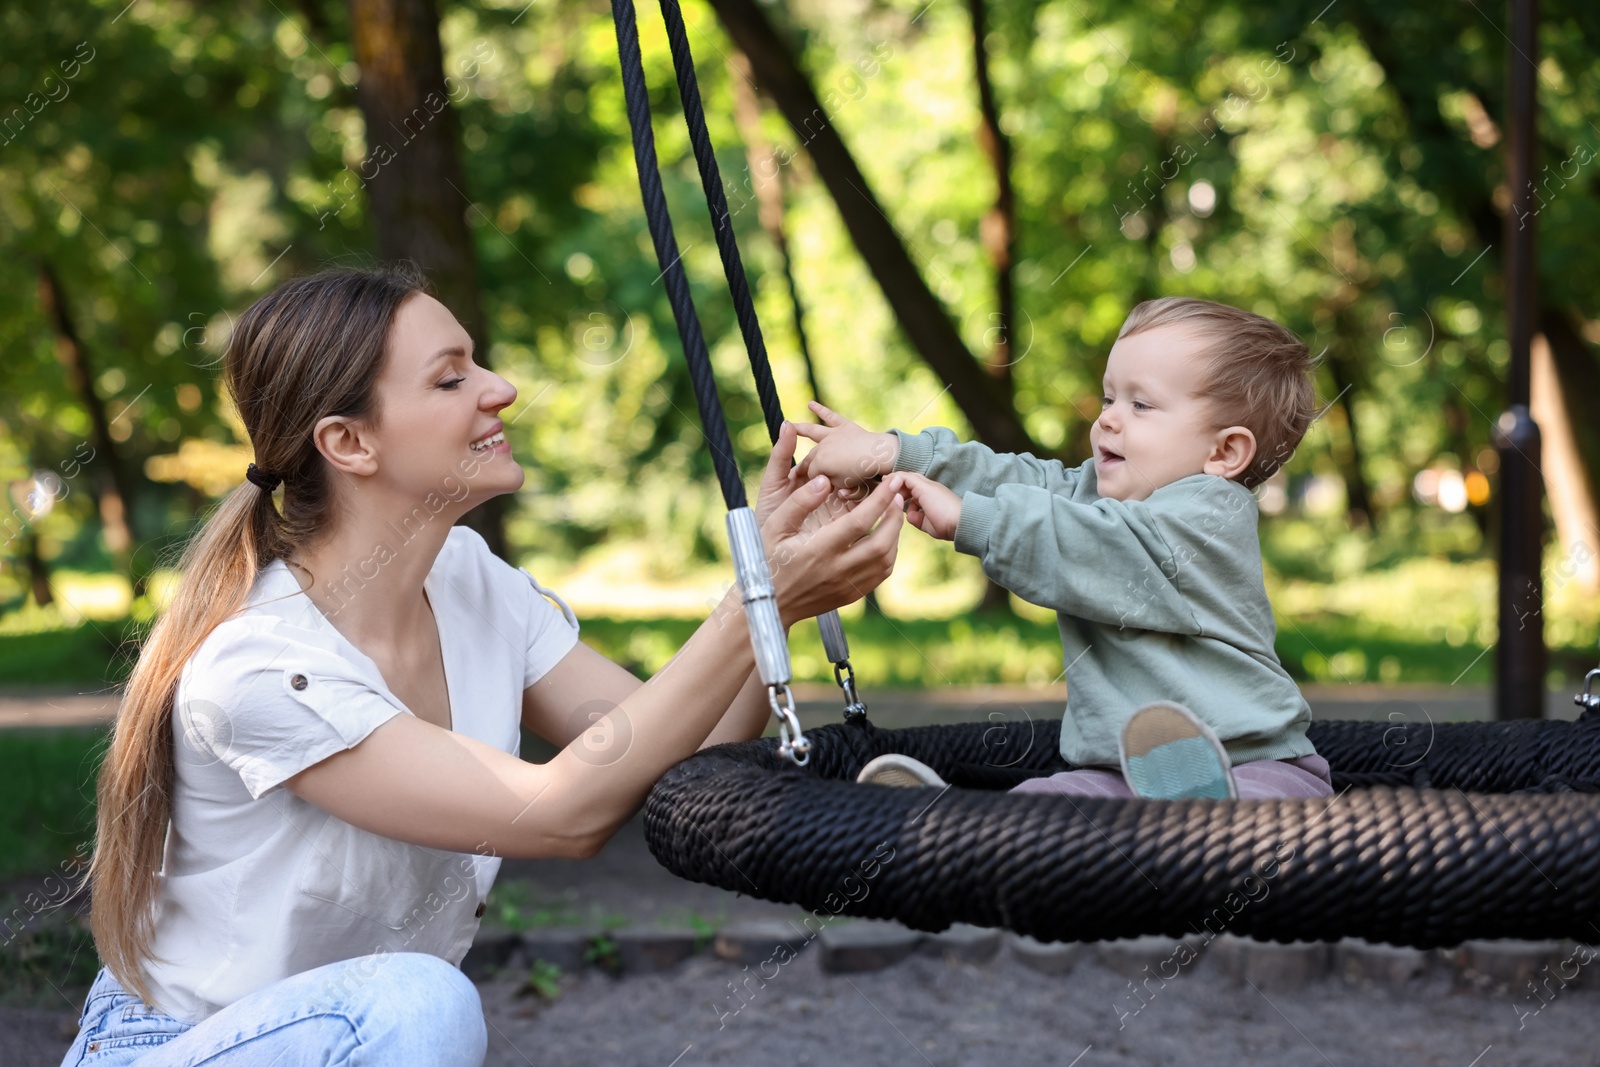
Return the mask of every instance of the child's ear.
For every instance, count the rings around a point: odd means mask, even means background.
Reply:
[[[1217,432],[1202,472],[1230,479],[1234,479],[1250,466],[1255,457],[1256,443],[1253,432],[1244,426],[1229,426]]]

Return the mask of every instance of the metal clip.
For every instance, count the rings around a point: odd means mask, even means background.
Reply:
[[[867,706],[861,699],[857,690],[853,668],[848,658],[833,665],[836,682],[843,692],[845,703],[843,714],[846,722],[865,722],[867,714]]]
[[[1591,693],[1592,686],[1595,679],[1600,676],[1600,668],[1595,668],[1586,674],[1583,685],[1582,692],[1574,696],[1574,703],[1584,708],[1586,713],[1593,712],[1600,707],[1600,694]]]
[[[779,755],[802,768],[808,763],[811,746],[810,741],[803,734],[796,714],[792,691],[786,684],[779,683],[768,686],[769,705],[780,726],[780,736]]]

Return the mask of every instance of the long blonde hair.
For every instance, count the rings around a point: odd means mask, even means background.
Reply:
[[[98,777],[96,845],[83,882],[92,891],[91,926],[99,957],[123,987],[149,1002],[141,961],[151,956],[160,872],[175,775],[173,705],[181,670],[213,629],[242,606],[261,568],[327,530],[333,518],[329,472],[312,439],[312,429],[326,415],[376,418],[374,382],[380,371],[395,313],[411,294],[428,291],[427,281],[410,265],[376,269],[334,269],[288,281],[252,304],[234,325],[225,353],[223,379],[246,427],[258,467],[283,479],[282,512],[275,507],[272,493],[248,480],[225,497],[186,548],[181,561],[182,579],[171,605],[149,633],[131,675]]]

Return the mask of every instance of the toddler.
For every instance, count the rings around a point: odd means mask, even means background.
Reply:
[[[1089,432],[1094,456],[1077,467],[960,442],[950,430],[869,432],[820,405],[812,405],[823,424],[797,427],[817,444],[801,463],[801,476],[824,474],[847,491],[891,472],[905,472],[908,522],[980,559],[987,575],[1024,599],[1057,610],[1065,656],[1068,699],[1060,736],[1060,753],[1076,770],[1027,781],[1016,790],[1090,796],[1308,797],[1333,795],[1328,766],[1306,737],[1311,710],[1274,652],[1275,623],[1264,588],[1253,490],[1287,460],[1317,415],[1308,349],[1289,330],[1262,316],[1201,299],[1165,298],[1141,303],[1129,314],[1107,359],[1100,414]],[[940,783],[931,768],[894,755],[863,774],[865,780]]]

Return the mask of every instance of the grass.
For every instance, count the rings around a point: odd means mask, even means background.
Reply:
[[[136,626],[130,618],[112,622],[85,621],[70,627],[11,632],[0,629],[0,684],[17,687],[76,687],[97,689],[122,682],[131,668]]]
[[[1339,598],[1305,596],[1306,586],[1287,582],[1282,600],[1296,602],[1302,610],[1280,614],[1276,645],[1281,662],[1296,680],[1450,684],[1493,640],[1493,627],[1475,610],[1450,605],[1460,596],[1417,594],[1428,607],[1386,616],[1356,596],[1361,583],[1352,582]],[[947,619],[903,619],[866,614],[846,622],[855,670],[864,687],[914,689],[990,684],[1046,685],[1059,678],[1063,664],[1057,627],[1049,618],[1008,613],[974,614]],[[132,622],[14,635],[0,634],[0,685],[99,688],[126,676],[128,645],[104,635],[132,631]],[[589,617],[582,619],[583,638],[610,657],[645,676],[660,668],[698,627],[699,620],[675,618],[629,619]],[[1556,617],[1547,629],[1553,665],[1562,673],[1556,684],[1569,684],[1596,660],[1588,624]],[[807,622],[793,628],[791,646],[793,671],[797,681],[832,682],[832,674],[815,627]],[[1489,685],[1491,657],[1484,656],[1458,681],[1468,685]],[[1371,583],[1376,596],[1393,577],[1377,576]]]
[[[94,783],[106,737],[104,729],[21,730],[0,733],[0,879],[57,870],[91,840],[94,824]]]

